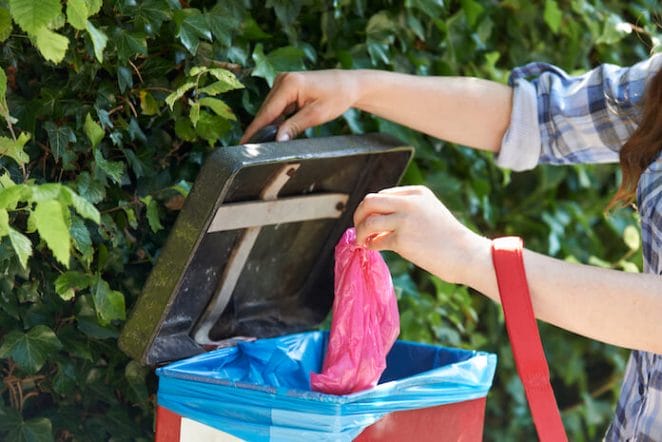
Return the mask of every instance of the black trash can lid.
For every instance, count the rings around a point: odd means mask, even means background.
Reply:
[[[219,346],[230,345],[238,339],[268,337],[311,329],[325,318],[331,308],[333,296],[333,249],[345,229],[351,225],[353,212],[365,194],[398,184],[414,150],[393,138],[382,134],[366,135],[294,140],[282,143],[265,143],[219,148],[210,155],[201,170],[120,337],[119,345],[128,354],[144,364],[155,365],[191,356]]]

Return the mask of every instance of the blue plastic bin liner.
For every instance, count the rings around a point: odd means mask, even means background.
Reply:
[[[328,333],[317,331],[240,343],[235,346],[220,349],[167,365],[155,371],[159,377],[158,404],[178,414],[249,441],[279,441],[308,440],[323,441],[352,440],[366,427],[374,423],[390,412],[429,407],[485,397],[491,385],[496,365],[496,356],[488,353],[448,348],[402,341],[397,341],[387,357],[387,368],[375,388],[347,395],[337,396],[310,391],[309,374],[321,370]]]

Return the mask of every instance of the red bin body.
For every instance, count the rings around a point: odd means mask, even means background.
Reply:
[[[478,442],[482,440],[485,405],[485,398],[481,398],[462,402],[414,410],[399,411],[390,413],[374,424],[366,428],[355,440],[356,442],[401,441],[430,442]],[[157,407],[155,442],[215,442],[240,440],[228,434],[200,423],[194,423],[163,407]]]

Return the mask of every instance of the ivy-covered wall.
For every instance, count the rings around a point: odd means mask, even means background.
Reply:
[[[189,1],[185,0],[0,0],[0,341],[0,439],[11,441],[48,441],[151,440],[155,384],[152,372],[130,360],[117,349],[116,339],[130,307],[134,303],[203,160],[212,149],[235,144],[279,71],[326,68],[375,68],[429,75],[473,75],[504,82],[511,67],[538,59],[554,63],[574,73],[601,62],[628,63],[645,58],[653,45],[660,45],[660,6],[658,0],[405,0],[266,0]],[[605,215],[603,211],[618,179],[614,166],[543,168],[522,174],[497,169],[488,155],[443,143],[357,111],[350,111],[339,120],[308,132],[308,136],[386,131],[417,147],[417,159],[407,172],[406,182],[428,184],[464,222],[488,235],[520,234],[531,248],[564,259],[638,272],[641,262],[636,215],[628,208]],[[388,256],[398,289],[403,338],[498,352],[500,359],[497,378],[488,401],[486,440],[531,440],[534,436],[522,389],[515,375],[499,308],[464,288],[447,284],[392,256]],[[541,325],[564,423],[573,441],[599,440],[610,418],[628,352]]]

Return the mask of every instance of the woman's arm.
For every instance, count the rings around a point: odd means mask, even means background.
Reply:
[[[526,250],[523,254],[535,315],[540,319],[576,333],[611,344],[633,349],[662,353],[662,277],[648,274],[635,274],[569,263]],[[492,262],[490,240],[475,234],[458,222],[428,188],[416,186],[388,189],[377,194],[368,195],[356,211],[354,219],[357,230],[357,241],[377,250],[392,250],[423,268],[447,281],[469,285],[499,303],[499,294]]]
[[[467,77],[426,77],[372,70],[332,70],[328,71],[296,72],[279,75],[264,103],[242,138],[242,143],[247,141],[260,128],[272,122],[294,106],[296,112],[281,124],[276,138],[281,141],[293,138],[307,128],[332,120],[351,107],[366,111],[441,139],[480,149],[498,152],[505,132],[510,122],[512,99],[512,88],[495,82]]]

